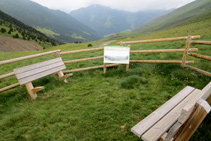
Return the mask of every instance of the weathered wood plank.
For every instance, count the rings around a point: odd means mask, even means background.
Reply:
[[[35,69],[34,69],[27,71],[17,74],[16,75],[17,79],[22,79],[36,74],[44,72],[51,69],[55,68],[59,66],[63,66],[62,65],[64,66],[64,64],[61,60],[60,62],[56,62],[52,64],[47,64],[44,66],[40,66]],[[59,69],[58,71],[60,71]]]
[[[50,59],[52,60],[45,61],[30,65],[15,69],[14,70],[14,71],[16,75],[20,73],[35,69],[40,67],[45,66],[49,64],[49,65],[52,64],[57,63],[55,62],[60,62],[63,60],[60,58],[56,58],[54,59]]]
[[[52,74],[59,71],[60,70],[62,70],[66,68],[63,64],[62,66],[57,67],[46,71],[45,72],[36,74],[25,78],[21,79],[18,80],[21,85],[26,83],[29,82],[30,82],[39,78],[41,78],[48,75]]]
[[[185,124],[180,130],[177,135],[176,135],[174,139],[176,140],[174,141],[183,141],[183,140],[185,141],[190,139],[190,138],[193,134],[204,119],[209,112],[210,112],[211,108],[210,106],[205,100],[201,99],[197,102],[196,107],[196,108],[190,117]]]
[[[164,116],[171,110],[176,106],[193,91],[195,90],[195,88],[187,86],[173,97],[157,109],[141,121],[137,124],[131,129],[132,132],[139,137],[140,137],[155,124]]]
[[[173,109],[158,122],[145,133],[142,137],[143,140],[148,141],[155,141],[159,139],[172,125],[176,122],[179,117],[184,106],[190,104],[190,105],[194,104],[200,99],[202,95],[200,90],[196,89],[182,101]]]

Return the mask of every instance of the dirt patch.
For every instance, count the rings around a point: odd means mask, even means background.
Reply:
[[[108,41],[100,45],[99,46],[99,47],[103,47],[108,45],[113,42],[117,40],[110,40],[112,41]]]
[[[9,52],[24,51],[42,50],[43,50],[43,47],[31,41],[27,41],[19,39],[14,39],[10,37],[0,36],[0,52]]]

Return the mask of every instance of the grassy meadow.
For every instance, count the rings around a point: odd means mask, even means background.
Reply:
[[[108,140],[141,140],[130,131],[133,126],[152,112],[172,97],[178,92],[188,85],[200,89],[210,82],[210,77],[200,74],[189,69],[180,67],[180,64],[148,64],[132,63],[128,72],[125,71],[125,65],[120,70],[116,67],[108,68],[106,75],[102,69],[90,70],[89,71],[75,72],[73,76],[68,79],[69,84],[66,84],[55,75],[50,75],[32,82],[34,86],[45,86],[44,90],[38,92],[38,97],[36,101],[30,99],[24,85],[8,91],[0,93],[0,141],[15,140]],[[41,51],[1,53],[0,60],[5,60],[47,51],[59,49],[66,51],[84,49],[88,49],[87,42],[82,44],[67,44],[54,47]],[[130,55],[132,60],[182,60],[183,53],[153,53],[145,54],[138,53]],[[152,49],[176,49],[185,47],[185,41],[176,41],[172,42],[166,42],[131,45],[131,50]],[[51,55],[41,57],[37,58],[0,66],[0,74],[11,73],[12,69],[55,58]],[[200,126],[191,139],[196,141],[201,140],[211,140],[211,116],[209,114]],[[61,56],[64,61],[103,55],[103,51],[90,52],[64,55]],[[101,65],[103,64],[103,59],[96,60],[77,63],[66,64],[67,70],[86,67]],[[194,66],[205,70],[211,72],[211,66],[209,61],[194,58],[189,56],[187,60],[195,60]],[[199,48],[199,54],[210,55],[211,53],[210,46],[200,45],[191,45],[191,48]],[[0,80],[0,88],[10,85],[17,82],[16,77],[11,77]],[[158,38],[158,33],[143,36],[145,35],[123,40],[136,40]],[[211,40],[210,36],[206,35],[202,35],[202,40]],[[91,42],[92,45],[100,45],[105,41]],[[169,34],[163,32],[160,32],[161,37],[169,37]],[[119,39],[111,45],[114,45],[123,39]]]

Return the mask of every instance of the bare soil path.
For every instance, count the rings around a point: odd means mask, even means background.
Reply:
[[[102,43],[104,44],[99,45],[99,47],[101,47],[106,46],[115,41],[117,40],[111,40],[109,41]]]
[[[22,40],[20,39],[14,39],[10,37],[0,36],[0,52],[9,52],[24,51],[42,50],[43,50],[43,47],[35,43],[36,42]]]

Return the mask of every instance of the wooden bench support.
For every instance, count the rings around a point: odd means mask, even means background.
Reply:
[[[189,118],[188,119],[186,123],[182,127],[175,137],[174,140],[179,141],[185,140],[189,140],[190,138],[193,134],[204,119],[209,112],[210,112],[211,108],[210,106],[205,100],[201,99],[196,103],[196,108]]]
[[[131,130],[133,133],[139,137],[140,137],[147,131],[155,124],[164,116],[176,106],[180,102],[186,98],[189,94],[195,90],[195,88],[187,86],[177,94],[164,104],[149,115],[144,119],[134,126]]]
[[[67,78],[73,75],[72,73],[68,74],[67,74],[61,77],[60,78],[65,81],[66,79]]]
[[[38,87],[34,88],[32,84],[32,81],[46,76],[52,74],[57,73],[61,79],[63,79],[66,84],[67,82],[66,78],[70,77],[73,74],[70,74],[64,75],[62,71],[62,70],[66,68],[61,58],[59,57],[57,58],[46,61],[38,63],[23,67],[15,69],[14,68],[14,72],[18,80],[20,85],[25,84],[28,92],[30,95],[32,99],[36,99],[37,95],[36,92],[40,91],[41,90],[45,88],[43,87]],[[57,54],[58,56],[58,51]]]
[[[40,91],[44,89],[44,86],[40,86],[42,87],[37,87],[32,89],[33,92],[35,93]]]
[[[32,99],[36,99],[37,97],[37,96],[36,92],[33,92],[34,87],[33,86],[31,82],[27,82],[29,83],[25,83],[25,85],[29,94],[30,95]]]
[[[145,141],[154,141],[161,140],[165,141],[178,140],[178,141],[189,140],[190,138],[203,120],[210,111],[211,109],[209,102],[211,102],[211,82],[201,90],[195,89],[191,87],[187,87],[185,88],[152,113],[132,128],[131,131],[139,137],[140,137]]]

